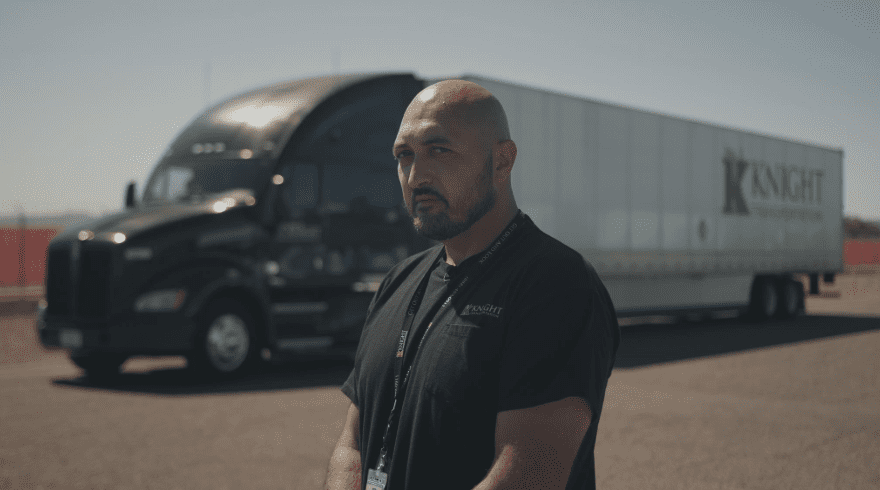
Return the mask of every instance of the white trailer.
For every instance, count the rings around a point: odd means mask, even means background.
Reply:
[[[802,311],[804,291],[797,275],[808,274],[812,291],[817,293],[819,276],[832,281],[834,272],[842,271],[842,150],[818,146],[472,76],[463,77],[489,89],[504,106],[519,153],[513,174],[513,188],[519,205],[543,230],[580,252],[596,269],[609,290],[620,316],[747,308],[762,317],[788,317]]]

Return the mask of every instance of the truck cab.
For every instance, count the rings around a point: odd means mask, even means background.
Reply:
[[[391,75],[315,77],[271,86],[233,97],[208,109],[179,134],[150,174],[139,203],[130,189],[125,210],[67,229],[52,240],[48,250],[45,308],[39,313],[38,332],[43,345],[69,349],[71,359],[91,376],[113,374],[132,355],[186,355],[192,368],[225,376],[243,370],[268,354],[318,352],[355,347],[373,293],[382,277],[397,262],[431,244],[414,233],[404,208],[391,147],[406,105],[425,84],[411,75]]]

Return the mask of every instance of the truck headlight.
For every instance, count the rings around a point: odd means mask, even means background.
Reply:
[[[183,289],[168,289],[166,290],[158,290],[149,292],[142,295],[137,298],[134,305],[135,312],[167,312],[174,311],[180,308],[184,301],[186,296],[186,291]]]

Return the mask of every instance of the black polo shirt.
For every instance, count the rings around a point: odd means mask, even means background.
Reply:
[[[341,389],[359,409],[362,481],[366,482],[368,469],[376,467],[393,400],[395,354],[408,305],[425,274],[431,274],[426,291],[413,323],[413,333],[433,321],[414,360],[386,468],[389,490],[470,489],[484,479],[494,459],[496,413],[503,411],[532,407],[572,396],[583,397],[591,408],[592,421],[575,460],[567,489],[595,489],[594,445],[605,392],[619,342],[619,329],[611,299],[596,273],[580,254],[539,230],[527,216],[485,268],[479,264],[480,253],[454,267],[447,265],[442,244],[402,261],[385,277],[371,304],[352,371]],[[472,276],[473,282],[434,318],[456,281],[463,274]],[[408,341],[407,358],[416,345]]]

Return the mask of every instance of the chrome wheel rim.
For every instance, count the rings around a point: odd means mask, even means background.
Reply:
[[[219,316],[213,320],[207,332],[206,341],[206,348],[209,360],[214,368],[222,372],[230,372],[241,366],[247,357],[250,343],[246,322],[240,317],[232,313]]]

